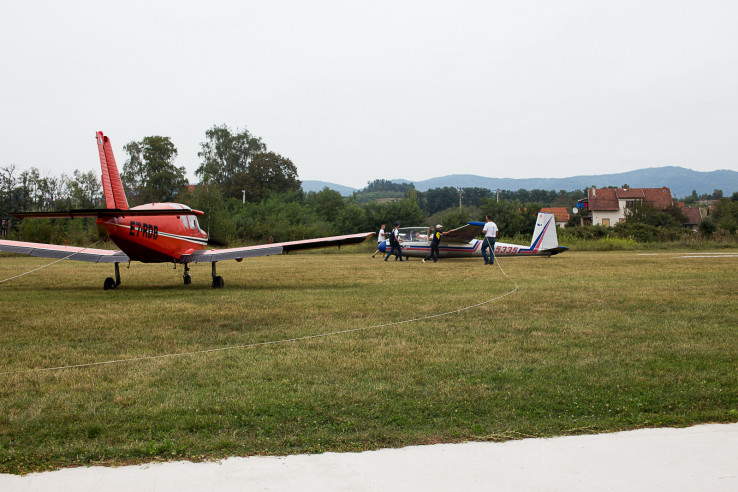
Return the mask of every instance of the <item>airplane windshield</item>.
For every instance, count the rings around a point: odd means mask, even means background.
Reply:
[[[401,241],[428,241],[428,227],[406,227],[404,228],[398,228]]]

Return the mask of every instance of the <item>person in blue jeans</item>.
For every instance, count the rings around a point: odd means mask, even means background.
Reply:
[[[389,239],[391,249],[383,260],[386,261],[394,253],[396,262],[398,258],[402,262],[402,250],[399,239],[399,222],[395,222],[393,230],[390,232]]]
[[[498,231],[497,225],[493,222],[490,216],[485,216],[486,223],[483,229],[485,236],[481,249],[485,265],[489,264],[490,265],[494,264],[494,249]],[[486,251],[489,247],[490,251],[490,255],[488,256]]]

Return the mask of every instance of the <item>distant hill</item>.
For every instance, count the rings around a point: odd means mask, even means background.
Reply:
[[[669,187],[674,198],[682,198],[691,194],[694,189],[699,194],[711,194],[716,189],[721,189],[725,197],[730,197],[734,192],[738,192],[738,172],[729,170],[720,170],[709,172],[700,172],[676,166],[665,166],[612,174],[575,176],[566,178],[532,178],[528,179],[494,178],[472,175],[456,174],[419,181],[409,181],[402,179],[391,180],[396,183],[412,183],[418,191],[426,191],[431,188],[454,187],[475,187],[516,191],[520,189],[562,190],[569,191],[584,189],[593,186],[600,187],[628,185],[632,188],[648,188]],[[319,191],[326,187],[336,190],[344,196],[348,196],[358,189],[320,181],[303,181],[303,191]]]
[[[328,188],[339,192],[343,196],[349,196],[353,194],[358,189],[329,182],[309,180],[304,180],[306,181],[302,181],[302,188],[305,193],[314,192],[318,192],[322,190],[327,187]]]
[[[727,198],[738,191],[738,171],[720,170],[709,172],[701,172],[675,166],[665,166],[612,174],[578,176],[565,178],[533,178],[529,179],[491,178],[472,175],[452,175],[413,182],[418,191],[447,186],[462,187],[479,187],[491,189],[513,190],[523,189],[561,190],[570,191],[592,187],[621,186],[626,184],[632,188],[647,188],[668,187],[676,198],[686,197],[696,190],[698,194],[710,194],[716,189],[721,189]]]

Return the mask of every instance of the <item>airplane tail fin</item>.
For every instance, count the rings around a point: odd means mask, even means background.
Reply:
[[[117,166],[115,160],[109,138],[104,136],[102,132],[97,132],[96,137],[98,145],[101,165],[103,189],[107,208],[125,210],[129,209],[128,203],[125,194]]]
[[[558,241],[556,229],[555,219],[553,214],[539,212],[538,214],[531,244],[531,249],[536,250],[543,250],[558,249]]]

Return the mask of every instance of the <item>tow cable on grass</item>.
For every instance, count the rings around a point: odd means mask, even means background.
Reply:
[[[399,321],[364,327],[336,331],[277,340],[228,346],[203,350],[119,359],[89,363],[15,371],[0,372],[0,375],[21,374],[82,368],[123,363],[128,363],[152,360],[205,354],[240,349],[247,349],[307,340],[388,327],[452,315],[493,302],[515,293],[519,288],[518,284],[505,273],[498,259],[497,264],[504,277],[514,284],[514,288],[506,293],[476,304],[457,309],[452,311]]]

